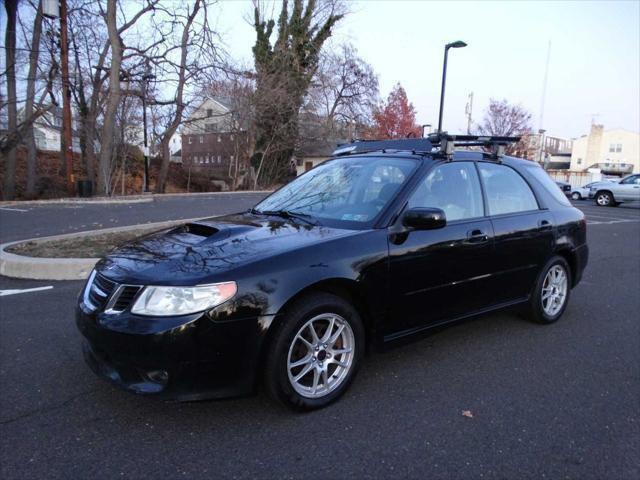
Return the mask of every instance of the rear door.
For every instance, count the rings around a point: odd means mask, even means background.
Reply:
[[[439,207],[445,212],[447,223],[444,228],[424,231],[413,231],[398,237],[390,235],[390,279],[391,313],[384,334],[387,340],[475,311],[489,303],[492,293],[486,279],[492,267],[494,251],[492,222],[484,216],[484,205],[478,174],[473,162],[456,161],[436,166],[429,171],[410,197],[406,208],[423,207]]]
[[[479,171],[485,193],[487,210],[492,222],[495,238],[495,268],[493,274],[497,287],[497,303],[507,303],[524,298],[529,295],[540,270],[553,251],[554,239],[554,217],[548,209],[541,209],[532,188],[516,170],[506,165],[493,162],[478,162]]]

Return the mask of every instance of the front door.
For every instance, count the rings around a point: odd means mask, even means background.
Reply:
[[[384,333],[386,341],[460,316],[485,306],[495,294],[486,279],[490,277],[494,252],[492,223],[484,214],[483,198],[477,171],[473,162],[456,161],[439,165],[431,169],[410,197],[407,208],[422,207],[439,207],[445,212],[447,224],[444,228],[390,236],[390,279],[391,311]]]
[[[614,196],[617,200],[632,201],[636,201],[640,200],[640,175],[632,175],[622,180],[619,185],[616,186],[616,190],[614,192]]]

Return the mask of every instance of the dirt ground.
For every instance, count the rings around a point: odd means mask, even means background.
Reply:
[[[109,233],[87,237],[74,238],[44,242],[28,242],[15,245],[6,249],[7,252],[23,256],[47,258],[98,258],[103,256],[116,247],[159,229],[157,227],[147,229],[131,231]]]

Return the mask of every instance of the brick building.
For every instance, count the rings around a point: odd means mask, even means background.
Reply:
[[[232,106],[232,102],[228,100],[208,98],[194,111],[186,121],[182,132],[181,155],[183,168],[189,171],[190,176],[195,178],[200,177],[225,182],[228,186],[231,182],[238,184],[249,169],[249,161],[248,154],[250,147],[248,134],[234,118]]]

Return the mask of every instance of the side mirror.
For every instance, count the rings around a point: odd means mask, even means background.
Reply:
[[[402,219],[402,225],[414,230],[429,230],[443,228],[446,224],[446,216],[444,210],[437,208],[413,208],[404,212]]]

